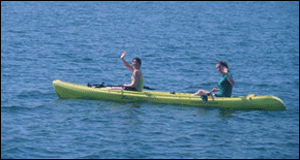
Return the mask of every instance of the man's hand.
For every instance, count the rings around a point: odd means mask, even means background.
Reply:
[[[127,52],[125,51],[124,51],[121,56],[121,57],[119,58],[124,59],[125,55],[126,57]]]

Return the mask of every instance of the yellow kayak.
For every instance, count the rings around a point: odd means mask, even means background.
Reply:
[[[58,80],[54,80],[53,83],[54,88],[58,96],[63,99],[83,99],[106,100],[112,101],[131,102],[146,102],[168,104],[176,104],[190,106],[198,106],[219,108],[230,109],[238,109],[247,110],[251,109],[266,110],[285,110],[286,108],[280,98],[273,96],[256,96],[253,94],[247,96],[235,97],[208,97],[208,101],[203,101],[199,96],[195,96],[189,93],[172,93],[168,92],[148,91],[138,92],[134,91],[118,90],[110,90],[103,88],[92,88],[85,85],[71,83]]]

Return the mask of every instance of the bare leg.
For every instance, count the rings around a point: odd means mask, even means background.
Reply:
[[[196,95],[206,95],[211,92],[204,90],[201,89],[199,90],[195,93],[193,94]]]
[[[124,90],[124,88],[122,87],[105,87],[105,89],[112,90]]]

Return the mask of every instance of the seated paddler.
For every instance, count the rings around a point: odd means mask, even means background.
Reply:
[[[141,69],[141,62],[142,62],[140,58],[136,57],[132,60],[132,65],[131,65],[124,59],[127,53],[125,50],[120,57],[124,65],[125,66],[132,72],[131,81],[131,83],[129,84],[125,84],[122,86],[104,87],[104,88],[112,90],[120,90],[137,91],[142,92],[143,88],[143,77]]]

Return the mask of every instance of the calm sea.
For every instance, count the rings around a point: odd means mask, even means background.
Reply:
[[[1,2],[1,158],[119,158],[239,158],[243,159],[248,158],[299,158],[299,2],[5,2]],[[81,84],[93,83],[120,84],[129,83],[131,74],[123,65],[119,57],[125,49],[128,53],[126,60],[130,62],[136,55],[141,58],[145,84],[159,91],[195,92],[200,88],[210,90],[216,86],[221,77],[214,65],[219,60],[227,61],[236,83],[233,90],[233,96],[241,96],[253,93],[257,95],[273,95],[281,98],[287,107],[287,111],[231,111],[174,105],[143,103],[139,105],[106,101],[80,100],[68,100],[58,99],[51,82],[56,79]]]

